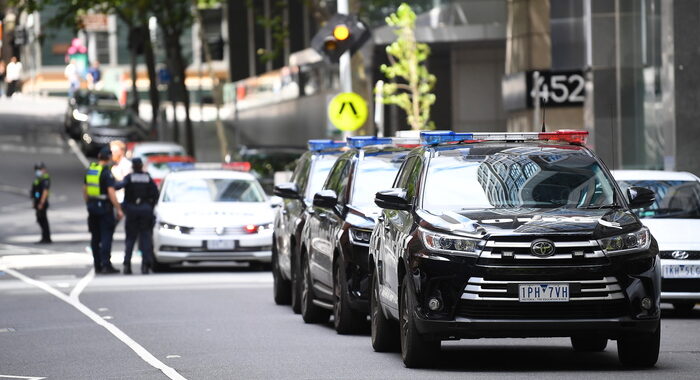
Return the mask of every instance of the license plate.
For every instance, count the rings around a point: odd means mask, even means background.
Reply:
[[[663,265],[662,268],[663,278],[700,278],[700,265],[695,265],[675,264],[673,265]]]
[[[208,240],[207,243],[207,248],[213,250],[233,250],[235,246],[235,241],[233,240]]]
[[[569,284],[519,284],[519,302],[569,302]]]

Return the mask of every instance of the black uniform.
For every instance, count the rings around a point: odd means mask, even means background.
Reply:
[[[124,266],[130,270],[130,265],[133,248],[137,238],[139,243],[139,249],[142,253],[142,272],[146,273],[151,266],[153,261],[152,232],[154,221],[154,207],[157,201],[159,193],[156,185],[150,175],[139,170],[127,175],[124,180],[117,184],[117,189],[124,188],[125,192],[123,207],[126,217],[125,227],[126,233]]]
[[[88,212],[88,227],[91,234],[91,246],[94,262],[96,272],[112,272],[115,270],[112,266],[111,261],[111,250],[114,230],[114,226],[116,222],[113,206],[108,197],[108,187],[114,187],[115,182],[109,165],[104,165],[98,175],[97,172],[98,166],[91,166],[88,171],[88,175],[93,174],[99,176],[99,196],[90,196],[86,204]],[[88,184],[87,176],[84,184]]]
[[[36,219],[42,231],[41,243],[46,243],[51,242],[50,232],[47,214],[47,210],[49,206],[48,196],[42,208],[40,210],[38,206],[44,190],[50,190],[50,177],[46,172],[33,181],[30,193],[33,201],[33,207],[36,212]]]

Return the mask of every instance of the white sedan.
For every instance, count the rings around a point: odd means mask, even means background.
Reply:
[[[630,186],[639,186],[653,190],[656,194],[656,202],[646,209],[635,210],[658,242],[662,268],[662,277],[661,296],[662,302],[670,302],[679,312],[690,312],[700,300],[700,223],[700,179],[691,173],[685,172],[626,170],[612,171],[623,192]]]
[[[199,261],[245,261],[253,263],[270,263],[271,256],[273,212],[271,204],[258,181],[249,173],[220,169],[218,170],[187,170],[171,173],[165,178],[155,211],[156,217],[154,228],[154,253],[156,261],[154,267],[158,269],[171,264]]]
[[[186,151],[181,145],[169,142],[155,141],[145,142],[131,143],[127,144],[127,158],[131,159],[136,158],[140,158],[145,162],[149,156],[186,156]]]

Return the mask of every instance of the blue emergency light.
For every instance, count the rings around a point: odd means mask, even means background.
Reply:
[[[383,145],[392,144],[393,142],[392,138],[386,137],[362,136],[355,136],[351,137],[347,137],[347,144],[352,147],[357,149],[372,145]]]
[[[589,132],[582,130],[559,130],[552,132],[484,132],[462,133],[450,131],[425,131],[420,134],[422,144],[429,145],[444,143],[470,141],[531,141],[535,140],[552,142],[550,141],[562,142],[577,145],[584,145]]]
[[[345,147],[346,143],[342,141],[336,141],[329,139],[314,139],[308,141],[308,149],[312,151],[319,151],[327,149],[340,148]]]
[[[459,133],[452,131],[424,131],[420,133],[421,143],[429,145],[442,143],[449,142],[455,142],[467,140],[473,140],[473,133]]]

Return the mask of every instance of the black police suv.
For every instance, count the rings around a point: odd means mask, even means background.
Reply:
[[[99,106],[91,109],[86,115],[80,126],[80,138],[79,143],[83,152],[89,156],[93,156],[97,154],[102,147],[107,145],[114,140],[121,140],[125,142],[134,142],[146,140],[148,136],[147,132],[148,126],[130,109],[125,109],[115,104],[115,106]]]
[[[654,192],[634,186],[623,194],[602,162],[582,144],[587,132],[562,131],[539,134],[457,134],[453,132],[423,132],[426,145],[410,152],[391,189],[376,193],[375,201],[383,210],[373,231],[369,249],[372,278],[371,309],[371,338],[375,351],[389,351],[399,347],[406,367],[431,366],[442,340],[490,337],[570,337],[575,351],[603,351],[609,339],[617,340],[619,359],[624,365],[646,367],[657,363],[660,337],[660,273],[657,243],[631,209],[649,205],[654,199]]]
[[[274,194],[285,199],[275,215],[272,252],[272,270],[274,282],[273,291],[274,299],[277,304],[291,304],[293,309],[297,313],[301,313],[300,292],[300,276],[298,256],[301,232],[306,220],[305,210],[311,206],[313,195],[321,189],[329,171],[346,146],[345,142],[337,142],[330,140],[310,140],[308,144],[309,150],[300,157],[293,172],[290,183],[280,184],[274,188]]]
[[[81,124],[88,120],[90,111],[95,108],[106,106],[119,107],[118,97],[113,92],[107,91],[98,91],[92,90],[80,89],[74,92],[73,96],[68,99],[68,105],[64,117],[64,127],[65,133],[74,139],[80,139],[82,132]]]
[[[319,323],[327,321],[332,310],[334,317],[334,324],[338,333],[345,334],[359,331],[366,323],[368,311],[368,244],[379,210],[373,203],[375,192],[390,185],[409,149],[395,145],[390,138],[352,137],[348,139],[349,150],[338,158],[320,191],[314,195],[312,208],[307,209],[307,220],[302,231],[300,254],[303,279],[301,297],[301,314],[306,323]]]

